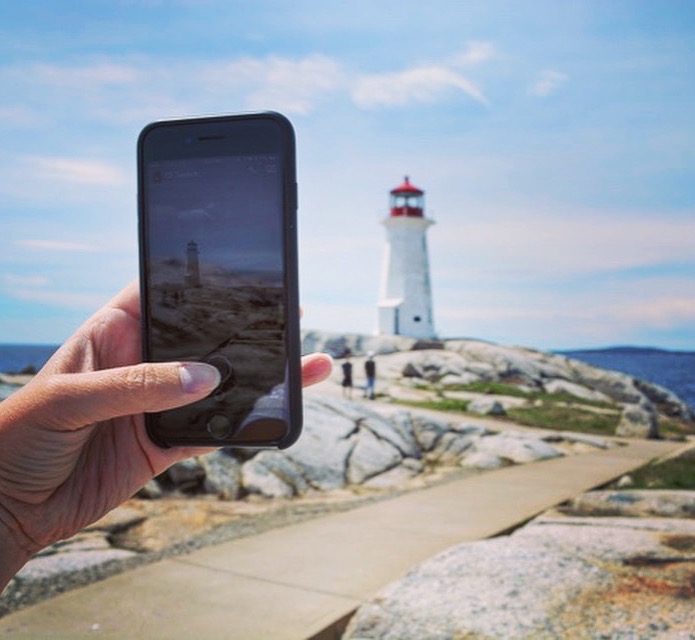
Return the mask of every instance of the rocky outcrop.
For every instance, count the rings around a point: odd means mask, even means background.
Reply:
[[[499,383],[514,387],[520,392],[558,394],[586,402],[605,403],[613,406],[622,413],[619,435],[627,437],[658,437],[658,417],[673,418],[691,422],[695,419],[691,408],[672,392],[659,385],[636,379],[626,374],[602,369],[560,355],[523,348],[504,346],[476,340],[443,340],[436,349],[421,349],[413,339],[390,337],[333,336],[317,332],[305,333],[305,348],[323,346],[338,356],[347,348],[355,358],[355,371],[359,374],[361,370],[359,358],[366,348],[378,354],[377,363],[381,394],[400,399],[412,399],[412,389],[425,385],[433,385],[441,392],[478,383]],[[482,411],[480,398],[471,398],[472,411],[501,415],[507,408],[503,399],[496,397],[498,406],[491,399]]]
[[[611,517],[565,517],[554,514],[543,515],[509,536],[455,546],[410,571],[403,579],[386,587],[358,610],[349,625],[343,639],[406,640],[464,638],[553,638],[576,637],[599,638],[694,638],[692,616],[695,521],[680,509],[676,518],[627,518],[618,505],[630,505],[645,500],[640,494],[634,502],[626,491],[620,501],[613,500]],[[694,492],[674,492],[660,496],[662,504],[695,502]],[[584,500],[584,512],[591,514],[586,504],[600,502],[597,497]]]
[[[616,430],[616,435],[623,437],[632,437],[653,439],[659,437],[658,416],[654,406],[649,403],[635,404],[625,405],[622,411],[621,418]]]
[[[364,355],[371,351],[377,354],[386,354],[401,351],[407,351],[413,349],[418,343],[417,339],[400,336],[370,336],[362,334],[348,334],[317,331],[302,331],[302,353],[323,352],[328,353],[334,357],[343,357],[347,354]]]
[[[305,423],[304,432],[296,445],[284,451],[268,450],[252,454],[230,450],[221,450],[176,464],[159,479],[160,490],[175,490],[186,493],[212,493],[221,498],[232,499],[252,494],[273,498],[300,496],[317,491],[328,491],[353,487],[382,488],[402,486],[406,481],[437,469],[462,467],[484,469],[513,464],[521,464],[576,452],[571,445],[577,441],[571,434],[521,431],[508,428],[498,430],[464,421],[448,421],[426,415],[397,410],[387,416],[374,410],[364,402],[355,402],[332,396],[306,397],[304,405]],[[592,448],[613,446],[607,439],[585,439],[585,447]]]
[[[562,513],[572,516],[610,516],[684,518],[695,519],[695,491],[652,490],[595,491],[583,494],[569,501],[561,507]]]
[[[689,407],[673,393],[659,385],[636,379],[626,374],[602,369],[562,356],[521,348],[514,348],[470,340],[446,342],[446,348],[462,356],[462,370],[468,374],[478,372],[480,380],[501,381],[513,381],[534,389],[541,389],[549,393],[564,392],[579,398],[595,400],[607,400],[623,404],[640,404],[668,416],[693,420],[693,414]],[[444,373],[449,373],[450,361]]]

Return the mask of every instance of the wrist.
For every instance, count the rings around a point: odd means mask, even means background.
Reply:
[[[10,581],[22,567],[26,564],[33,554],[26,545],[22,544],[22,537],[17,528],[8,523],[8,514],[0,504],[0,594]]]

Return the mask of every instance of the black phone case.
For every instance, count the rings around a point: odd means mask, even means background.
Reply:
[[[273,112],[263,112],[155,122],[144,128],[138,140],[138,202],[143,361],[153,361],[151,340],[153,327],[151,297],[156,294],[147,285],[153,276],[147,272],[152,264],[148,254],[146,186],[146,161],[148,138],[153,132],[160,138],[161,160],[167,161],[166,137],[200,133],[196,140],[214,141],[218,135],[234,136],[234,128],[251,123],[262,134],[264,126],[280,128],[282,143],[282,240],[284,256],[282,274],[282,292],[276,288],[260,291],[249,290],[242,293],[253,303],[264,307],[282,309],[282,338],[278,341],[278,328],[272,323],[257,322],[253,329],[243,328],[234,331],[206,353],[200,352],[190,358],[184,345],[174,357],[159,357],[155,360],[197,360],[207,362],[221,370],[223,380],[219,388],[206,399],[181,408],[145,416],[147,433],[158,446],[264,447],[285,448],[295,443],[301,433],[302,417],[296,214],[297,209],[295,143],[292,126],[283,115]],[[264,376],[254,375],[254,366],[273,366],[277,376],[278,359],[282,360],[284,383],[262,391],[254,387],[254,381]],[[175,310],[178,296],[195,295],[202,296],[205,288],[198,284],[198,289],[157,291],[156,295],[172,297],[166,303]],[[222,308],[226,304],[225,291],[211,290],[205,304]],[[246,303],[236,291],[230,298],[229,309]],[[187,254],[197,256],[197,248],[188,243]],[[188,263],[185,278],[196,278],[195,269],[191,275]],[[230,420],[232,427],[227,433],[225,419]],[[178,142],[171,145],[181,153]],[[192,152],[191,158],[198,159],[202,157]]]

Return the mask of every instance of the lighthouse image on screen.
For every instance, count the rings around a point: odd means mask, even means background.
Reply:
[[[269,418],[277,418],[278,438],[284,429],[283,389],[286,357],[284,336],[283,253],[281,190],[277,185],[281,172],[274,155],[250,155],[198,158],[150,163],[147,169],[148,242],[147,246],[149,287],[150,357],[156,361],[187,360],[208,362],[221,370],[223,382],[214,395],[191,406],[191,412],[174,411],[158,414],[165,426],[180,434],[208,430],[210,414],[225,414],[237,430],[261,404],[264,408],[265,429]]]

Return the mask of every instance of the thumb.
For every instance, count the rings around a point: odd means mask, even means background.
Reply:
[[[136,365],[83,373],[53,375],[46,386],[45,402],[53,415],[53,421],[57,422],[64,428],[77,428],[91,423],[122,416],[167,410],[199,400],[209,395],[220,382],[220,373],[214,366],[197,362],[181,363],[144,363]]]

